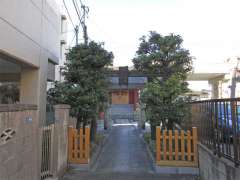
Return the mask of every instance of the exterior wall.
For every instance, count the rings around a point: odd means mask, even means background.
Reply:
[[[219,82],[217,81],[213,81],[215,82],[211,82],[212,87],[212,91],[211,98],[214,99],[218,99],[219,97]]]
[[[0,179],[3,180],[37,180],[39,167],[38,145],[39,135],[38,131],[37,108],[36,106],[22,105],[0,105],[0,159]],[[5,140],[7,136],[3,136],[5,130],[10,128],[16,133],[12,134],[10,139],[6,141]]]
[[[226,98],[230,98],[231,94],[231,81],[229,77],[226,77],[225,81],[219,80],[213,81],[209,81],[209,84],[213,85],[212,86],[212,98],[211,96],[212,99],[221,98],[219,99]],[[236,84],[235,95],[236,99],[238,97],[240,97],[240,83],[238,82]]]
[[[59,40],[60,28],[60,13],[57,4],[54,4],[55,0],[10,0],[0,0],[0,49],[1,51],[18,58],[27,63],[40,68],[40,61],[46,61],[47,64],[47,59],[42,59],[40,54],[47,54],[47,57],[56,63],[58,63],[60,42]]]
[[[61,21],[59,6],[57,5],[55,0],[20,0],[0,0],[0,54],[4,54],[3,60],[13,62],[20,66],[21,66],[20,79],[20,103],[25,104],[36,104],[39,109],[39,119],[41,123],[39,125],[41,126],[45,120],[46,106],[46,97],[47,79],[53,80],[51,77],[54,77],[52,72],[47,71],[49,70],[53,70],[52,65],[48,64],[57,64],[59,59],[60,49],[60,19]],[[11,67],[9,67],[9,72],[4,72],[7,73],[11,72]],[[48,75],[52,76],[48,77]]]
[[[56,105],[55,108],[55,118],[56,120],[54,134],[54,158],[53,162],[54,166],[54,173],[53,171],[54,176],[59,178],[62,177],[65,172],[67,168],[68,152],[68,136],[69,116],[69,112],[70,106],[66,105]]]
[[[136,106],[139,102],[139,95],[138,91],[140,90],[137,89],[132,89],[128,90],[120,90],[116,91],[116,90],[110,93],[111,98],[112,102],[112,104],[132,104],[134,105],[134,109],[136,109]]]
[[[239,180],[240,174],[240,169],[235,167],[233,163],[228,160],[224,158],[220,158],[216,156],[204,146],[200,144],[198,150],[199,148],[199,165],[200,173],[201,177],[205,180]]]
[[[120,91],[116,91],[112,92],[112,104],[129,104],[129,92],[126,90],[122,90]]]
[[[40,180],[40,168],[41,158],[39,155],[39,149],[38,144],[42,144],[42,138],[39,133],[43,129],[38,127],[37,112],[37,107],[32,105],[16,105],[0,105],[0,165],[0,180]],[[53,152],[51,153],[53,157],[48,156],[52,161],[52,173],[54,178],[61,178],[65,171],[67,167],[68,144],[67,142],[68,138],[69,106],[65,105],[56,105],[55,108],[55,112],[56,122],[54,126],[54,134],[52,142],[53,144]],[[7,136],[3,135],[8,128],[15,132],[12,134],[7,133]],[[11,139],[6,141],[6,138],[10,135]]]

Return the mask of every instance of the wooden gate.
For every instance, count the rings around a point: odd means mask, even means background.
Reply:
[[[74,128],[70,127],[69,126],[68,139],[68,161],[69,163],[80,164],[87,164],[89,163],[90,145],[90,128],[88,127],[85,128],[85,133],[82,127],[78,130]]]
[[[165,130],[161,131],[160,127],[157,127],[156,132],[156,160],[157,165],[164,166],[170,166],[191,167],[197,167],[198,165],[197,141],[197,128],[195,127],[192,128],[192,134],[189,130],[185,133],[182,129],[181,131],[175,130],[176,131],[169,130]]]

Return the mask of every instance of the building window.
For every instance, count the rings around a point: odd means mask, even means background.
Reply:
[[[65,27],[64,29],[66,18],[66,16],[65,15],[61,15],[61,33],[64,33]]]

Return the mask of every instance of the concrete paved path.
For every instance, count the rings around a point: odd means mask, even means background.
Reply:
[[[172,175],[170,176],[155,174],[153,164],[148,156],[146,148],[135,125],[131,124],[125,125],[114,126],[112,131],[95,166],[90,172],[74,172],[66,174],[64,180],[82,180],[80,179],[89,180],[156,180],[175,180],[173,179],[182,180],[194,180],[193,176],[186,176]]]
[[[110,135],[107,143],[105,146],[97,165],[96,171],[99,172],[153,172],[153,168],[152,163],[149,158],[146,149],[142,140],[140,139],[138,131],[135,125],[120,125],[114,127]]]

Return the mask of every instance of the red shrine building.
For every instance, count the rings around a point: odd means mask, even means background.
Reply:
[[[144,85],[147,81],[147,77],[135,70],[129,70],[127,66],[123,67],[120,67],[116,70],[112,70],[109,75],[109,81],[110,79],[109,88],[110,104],[115,105],[132,105],[135,110],[137,104],[139,101],[139,94]]]

